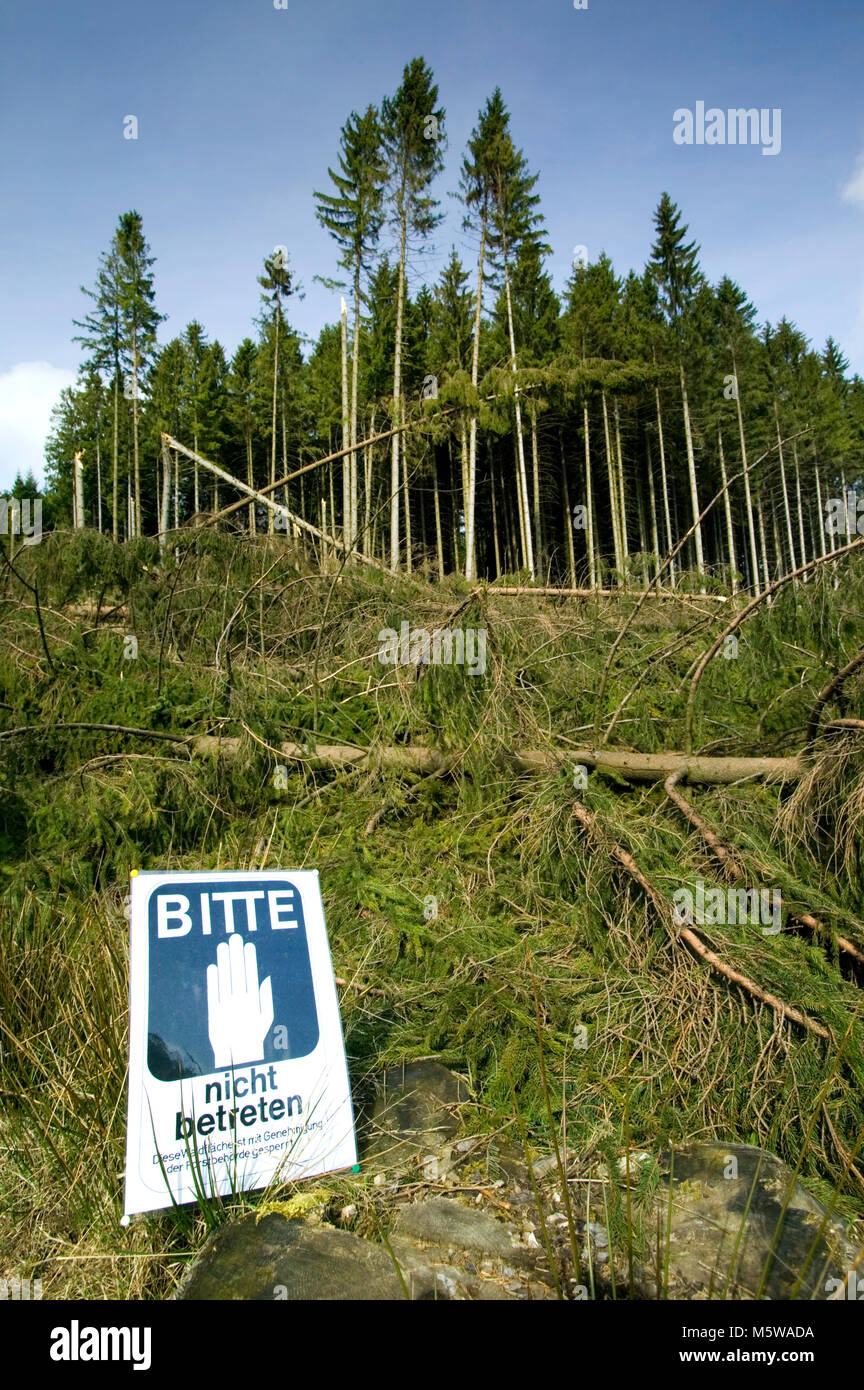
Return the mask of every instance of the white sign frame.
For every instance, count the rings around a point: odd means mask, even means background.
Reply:
[[[290,1181],[353,1167],[357,1162],[353,1109],[338,1002],[317,870],[136,871],[131,878],[130,917],[130,1013],[127,1136],[124,1213],[130,1215],[267,1186],[274,1179]],[[314,1048],[305,1056],[216,1065],[212,1027],[223,976],[216,971],[227,967],[231,942],[263,942],[267,919],[272,930],[291,928],[290,909],[279,904],[292,888],[300,893],[318,1034]],[[167,938],[188,936],[194,930],[177,894],[159,894],[160,889],[184,890],[187,909],[193,899],[202,934],[211,938],[213,965],[207,971],[207,1017],[213,1055],[212,1070],[168,1080],[155,1077],[148,1066],[148,1024],[151,1018],[151,901],[155,894],[160,952],[172,950]],[[287,885],[284,892],[270,892],[267,904],[225,901],[232,884],[274,883]],[[200,885],[217,883],[225,890],[217,912]],[[273,1000],[269,974],[261,983],[260,997]],[[271,1002],[270,1047],[278,1046]],[[247,1076],[242,1104],[238,1083]],[[233,967],[238,946],[230,956]]]

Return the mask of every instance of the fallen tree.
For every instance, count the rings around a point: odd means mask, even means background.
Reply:
[[[503,756],[520,771],[536,775],[554,771],[561,767],[583,766],[611,773],[631,782],[650,783],[661,782],[674,773],[687,781],[709,785],[721,785],[752,779],[774,782],[797,781],[806,765],[799,757],[741,757],[693,755],[677,752],[646,754],[617,750],[584,748],[568,750],[517,749]],[[275,746],[265,745],[274,754],[288,762],[298,762],[314,767],[336,769],[364,765],[398,772],[427,774],[455,769],[464,755],[460,752],[448,753],[421,745],[382,745],[366,748],[349,745],[305,744],[285,742]],[[203,756],[235,757],[240,751],[240,736],[197,735],[189,739],[194,753]]]

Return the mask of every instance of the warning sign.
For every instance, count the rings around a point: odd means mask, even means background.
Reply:
[[[333,1171],[357,1163],[353,1116],[340,1018],[317,872],[139,872],[131,879],[130,1058],[125,1214],[155,1210],[200,1198],[266,1186],[276,1173],[283,1181]]]

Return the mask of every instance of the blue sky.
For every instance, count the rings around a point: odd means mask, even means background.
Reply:
[[[711,280],[727,272],[744,286],[763,320],[788,315],[819,347],[832,332],[858,372],[864,374],[864,11],[861,0],[697,0],[592,0],[580,11],[568,0],[439,0],[427,6],[392,0],[290,0],[283,11],[268,0],[77,1],[8,6],[0,37],[0,174],[8,197],[0,276],[0,488],[29,466],[38,474],[51,403],[80,363],[72,322],[87,307],[78,287],[92,283],[121,211],[139,210],[153,254],[163,342],[197,317],[231,354],[258,311],[257,277],[263,257],[284,242],[307,294],[291,303],[294,326],[310,336],[338,316],[338,301],[312,277],[337,274],[335,246],[314,218],[313,190],[326,188],[346,115],[396,90],[405,62],[422,53],[435,72],[446,113],[447,165],[436,190],[448,215],[431,252],[413,262],[414,281],[432,280],[454,241],[471,260],[454,192],[465,142],[490,91],[500,84],[516,139],[536,172],[553,255],[548,267],[559,289],[569,273],[574,245],[609,253],[619,274],[644,265],[652,237],[651,215],[663,189],[680,205]],[[782,149],[772,158],[755,146],[679,146],[672,140],[674,111],[708,106],[782,109]],[[126,115],[138,116],[139,139],[122,138]]]

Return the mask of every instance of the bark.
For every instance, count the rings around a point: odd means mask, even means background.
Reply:
[[[340,323],[342,430],[342,443],[344,452],[342,458],[342,534],[346,549],[350,551],[353,541],[351,519],[351,456],[349,450],[351,446],[350,407],[348,388],[347,357],[347,306],[343,296],[341,300]]]
[[[399,272],[398,276],[397,309],[394,360],[394,401],[393,422],[397,427],[401,422],[401,359],[404,303],[407,226],[407,214],[403,208],[401,219]],[[399,494],[400,486],[400,434],[394,433],[392,441],[391,462],[391,483],[390,570],[395,573],[398,569],[400,542]]]
[[[563,430],[559,430],[559,442],[561,461],[565,538],[570,586],[575,589],[576,584],[575,557],[573,539],[573,520],[570,505],[570,499],[563,436]]]
[[[673,544],[669,500],[669,491],[666,464],[661,405],[659,387],[655,386],[655,399],[656,405],[661,471],[661,485],[663,500],[667,550],[667,555],[671,557],[673,550]],[[669,565],[670,573],[670,583],[674,589],[676,573],[674,560]]]
[[[594,590],[597,586],[596,554],[595,545],[593,495],[593,487],[591,467],[588,406],[586,399],[583,403],[583,421],[585,464],[586,510],[586,542],[589,576],[589,587]]]
[[[721,469],[721,477],[724,493],[724,505],[727,535],[727,542],[729,561],[731,572],[731,587],[733,596],[738,591],[737,576],[737,563],[731,509],[731,503],[728,485],[722,436],[722,432],[718,429],[718,444]]]
[[[616,399],[614,407],[616,451],[617,459],[617,476],[619,492],[619,503],[620,535],[622,555],[625,568],[629,553],[629,549],[627,533],[627,518],[626,499],[624,483],[622,446],[621,441],[619,404]]]
[[[133,448],[134,470],[134,535],[140,535],[142,531],[142,508],[140,472],[139,437],[138,395],[138,360],[136,331],[133,325],[133,337],[132,341],[133,355]]]
[[[115,363],[113,416],[112,471],[112,535],[115,542],[119,540],[118,491],[119,447],[119,367]]]
[[[620,540],[620,527],[618,503],[618,490],[615,475],[610,439],[610,435],[606,394],[604,389],[601,393],[603,414],[608,486],[609,487],[611,522],[613,533],[613,541],[615,568],[619,575],[619,584],[623,578],[623,561]]]
[[[701,529],[696,470],[689,407],[683,363],[680,366],[680,381],[685,429],[685,433],[691,501],[695,529],[694,534],[696,557],[696,567],[699,575],[703,576],[705,572],[702,533]]]
[[[472,412],[469,437],[468,465],[465,494],[466,554],[466,578],[473,580],[476,576],[476,546],[475,533],[476,487],[477,421],[476,413]],[[483,274],[486,241],[487,217],[485,207],[481,216],[480,247],[478,257],[478,273],[474,315],[471,377],[472,387],[476,389],[478,382],[480,327],[482,310]]]
[[[681,752],[642,754],[616,750],[583,749],[558,750],[532,749],[501,750],[502,759],[527,775],[547,775],[563,766],[582,765],[609,772],[635,784],[663,783],[673,772],[686,777],[691,784],[724,785],[750,778],[775,783],[799,780],[807,766],[801,758],[689,756]],[[427,773],[460,768],[464,754],[458,750],[444,753],[435,748],[416,745],[381,745],[370,748],[317,744],[311,754],[307,745],[285,741],[271,750],[287,760],[331,769],[366,764],[399,772]],[[237,757],[244,741],[238,736],[192,735],[188,741],[194,753],[203,756]]]
[[[791,563],[790,569],[797,569],[797,563],[793,537],[790,507],[780,427],[778,402],[775,395],[774,409],[780,468],[780,474],[787,539]]]
[[[197,458],[198,463],[231,486],[265,505],[270,512],[271,516],[282,515],[300,529],[335,548],[347,552],[349,548],[344,544],[343,540],[331,535],[327,535],[300,516],[295,514],[282,504],[275,502],[263,492],[250,487],[215,464],[190,450],[166,434],[161,437],[173,448],[193,460]],[[377,562],[370,558],[364,562],[378,568]]]
[[[505,284],[512,369],[514,377],[516,432],[516,439],[518,452],[518,483],[522,524],[523,567],[528,568],[532,581],[535,577],[534,552],[532,538],[522,424],[521,407],[518,383],[518,370],[513,319],[511,290],[508,266],[505,270]]]

